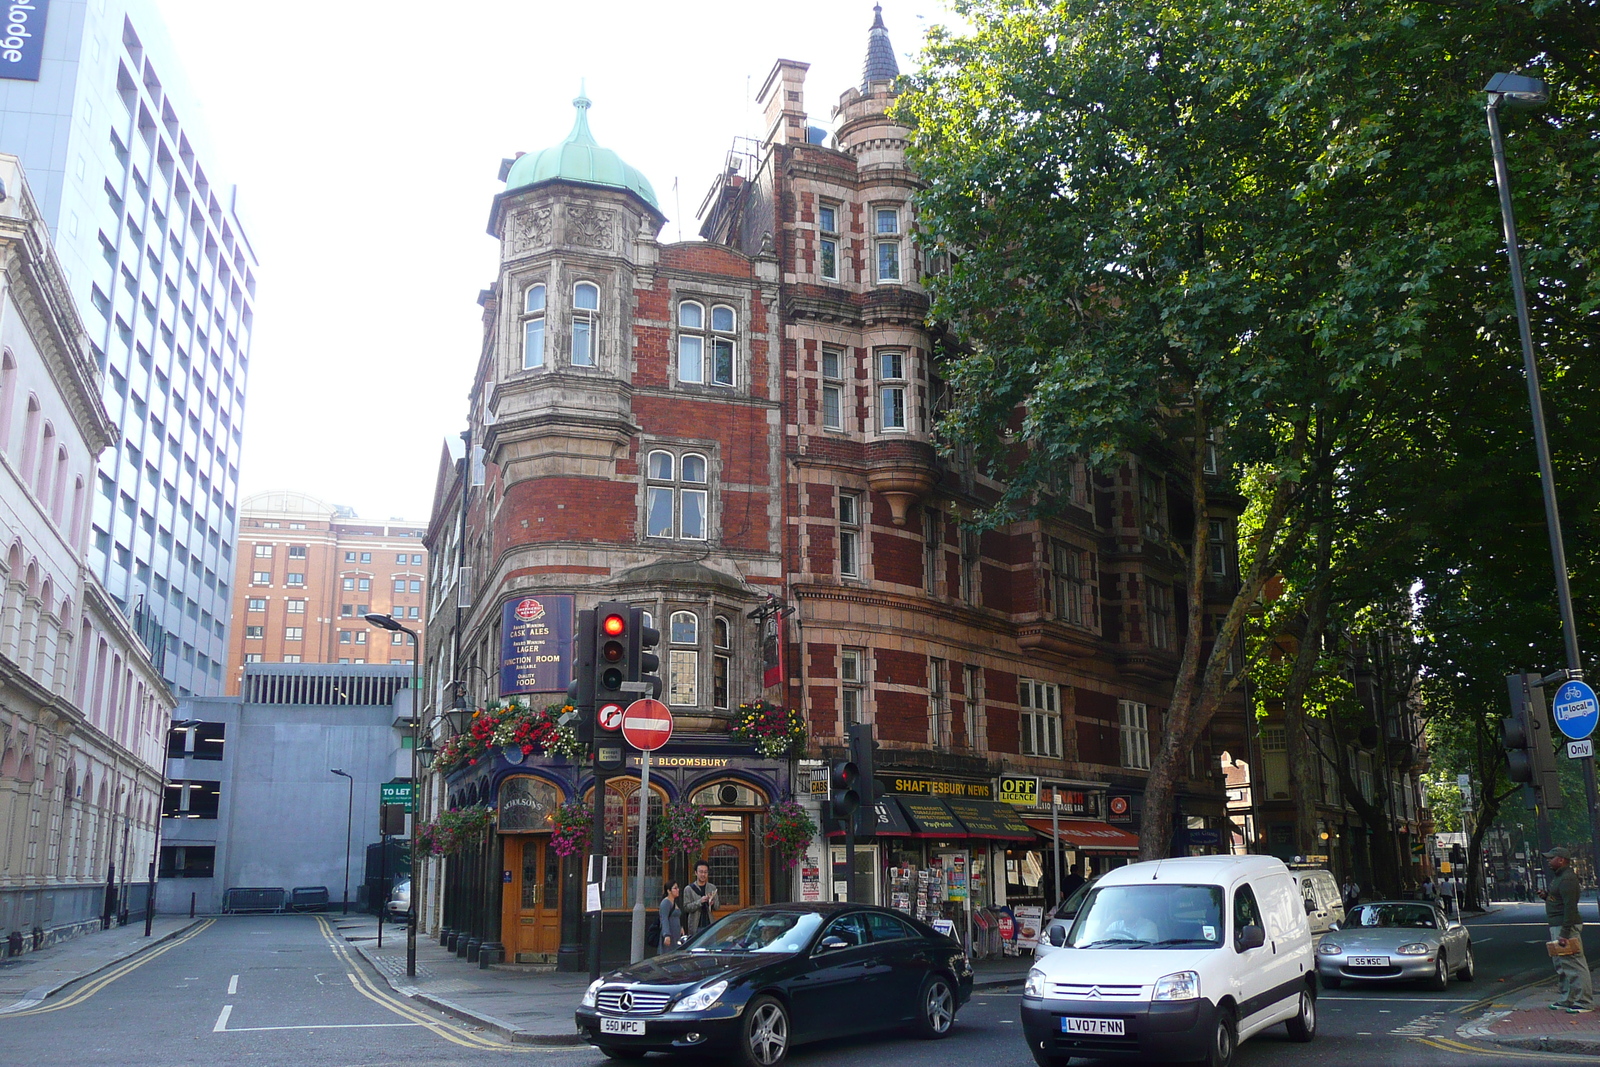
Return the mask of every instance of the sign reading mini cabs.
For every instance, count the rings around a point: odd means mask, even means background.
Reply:
[[[4,25],[0,27],[0,79],[39,81],[39,77],[49,0],[0,0],[4,5]]]

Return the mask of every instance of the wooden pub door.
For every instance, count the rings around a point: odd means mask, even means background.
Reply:
[[[560,858],[543,835],[516,835],[506,837],[506,861],[511,873],[511,882],[504,886],[502,928],[509,961],[519,963],[554,963],[560,940]]]

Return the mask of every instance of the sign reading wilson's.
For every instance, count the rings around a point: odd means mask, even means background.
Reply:
[[[503,604],[500,690],[501,694],[524,693],[565,693],[571,677],[574,607],[574,597],[570,595],[517,596]]]

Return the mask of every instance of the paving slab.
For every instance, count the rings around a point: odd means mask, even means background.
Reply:
[[[153,921],[151,935],[146,938],[142,920],[123,926],[87,933],[0,961],[0,1016],[31,1009],[68,985],[111,968],[121,962],[177,937],[203,923],[207,919],[157,915]]]

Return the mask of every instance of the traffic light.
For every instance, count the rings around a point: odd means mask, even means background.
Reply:
[[[1503,746],[1507,752],[1508,775],[1512,781],[1533,785],[1541,795],[1539,801],[1548,809],[1561,808],[1563,804],[1555,758],[1551,745],[1550,722],[1542,688],[1535,684],[1537,676],[1518,673],[1506,676],[1512,714],[1502,721]]]
[[[835,760],[830,764],[829,787],[829,798],[832,816],[841,821],[853,818],[862,801],[859,793],[860,775],[857,765],[850,760]]]
[[[645,609],[633,607],[629,609],[629,665],[628,682],[646,682],[651,688],[638,695],[660,699],[663,687],[660,675],[660,660],[658,655],[651,650],[659,645],[661,637],[660,631],[645,624]]]
[[[574,728],[584,745],[592,744],[594,735],[595,701],[595,639],[592,609],[579,612],[575,643],[572,672],[567,692],[567,702],[574,709],[562,717],[560,725]]]
[[[626,686],[630,679],[637,677],[637,655],[631,651],[637,649],[638,641],[631,623],[633,609],[628,604],[619,602],[601,602],[596,606],[591,627],[594,645],[594,703],[596,707],[615,702],[624,708],[638,696]]]
[[[875,757],[878,746],[873,737],[873,726],[868,723],[856,723],[849,727],[849,745],[850,761],[856,766],[859,776],[857,791],[860,798],[860,806],[855,815],[856,824],[855,831],[857,837],[874,836],[877,826],[876,804],[879,794],[875,778]]]

